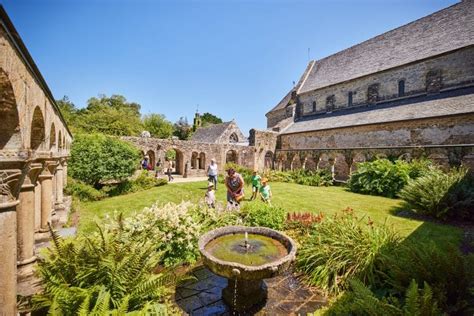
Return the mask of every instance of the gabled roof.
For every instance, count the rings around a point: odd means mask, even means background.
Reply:
[[[468,46],[474,45],[474,1],[464,0],[464,1],[402,26],[315,62],[309,74],[300,87],[297,93],[304,93],[392,68],[424,59]]]
[[[352,109],[352,112],[344,111],[340,113],[325,114],[318,117],[300,121],[294,123],[280,133],[283,134],[289,134],[339,128],[375,124],[380,124],[392,122],[454,115],[474,113],[474,90],[468,94],[458,95],[447,95],[442,98],[439,96],[432,96],[431,99],[423,98],[416,102],[409,100],[405,102],[390,102],[385,105],[376,105],[375,108],[369,107],[365,107],[357,109]]]
[[[218,124],[213,124],[205,127],[201,127],[196,130],[191,137],[191,141],[199,142],[204,143],[219,143],[223,140],[221,139],[227,131],[227,130],[231,129],[235,130],[240,142],[246,140],[245,138],[236,124],[235,121],[231,121]]]
[[[270,112],[280,109],[284,108],[289,104],[291,100],[291,96],[293,91],[297,91],[308,75],[312,68],[315,61],[311,61],[307,66],[303,74],[300,78],[298,82],[293,89],[290,90],[287,94],[276,106],[269,111]]]

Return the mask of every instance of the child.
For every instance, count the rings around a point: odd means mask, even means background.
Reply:
[[[262,201],[263,201],[270,204],[270,200],[272,196],[272,193],[269,185],[268,184],[268,180],[269,179],[266,178],[262,179],[262,185],[259,190]]]
[[[252,195],[250,199],[251,200],[257,199],[256,198],[258,193],[261,186],[261,178],[256,169],[255,171],[254,169],[253,174],[251,179],[252,187]]]
[[[215,197],[214,184],[213,182],[209,182],[207,191],[205,195],[205,200],[209,208],[215,208]]]

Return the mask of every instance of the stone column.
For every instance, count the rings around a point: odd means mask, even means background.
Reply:
[[[68,160],[64,159],[63,166],[63,188],[67,186],[67,161]]]
[[[35,215],[35,232],[37,232],[40,230],[41,222],[41,183],[38,178],[34,189],[35,195],[35,203],[34,207]]]
[[[19,204],[17,208],[17,236],[18,240],[17,247],[18,254],[17,259],[19,267],[30,264],[36,260],[34,253],[34,242],[35,220],[35,184],[38,176],[42,169],[42,163],[33,163],[28,167],[26,176],[20,190],[19,199]]]
[[[44,232],[48,231],[48,224],[53,208],[53,202],[52,198],[53,196],[52,192],[53,188],[53,176],[56,166],[56,161],[45,161],[45,167],[42,173],[39,177],[39,181],[41,182],[41,219],[40,232]]]
[[[17,198],[18,194],[18,189],[22,175],[21,169],[3,169],[0,164],[0,315],[16,315],[16,306],[17,284],[16,274],[17,272],[17,239],[16,230],[17,226],[16,221],[16,210],[19,202]]]
[[[64,210],[65,208],[64,204],[63,187],[64,174],[63,173],[63,164],[62,166],[63,161],[60,161],[56,169],[56,177],[55,175],[56,181],[56,191],[55,189],[56,194],[55,207],[53,207],[57,210]]]

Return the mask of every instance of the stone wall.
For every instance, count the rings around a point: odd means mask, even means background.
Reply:
[[[191,141],[134,137],[122,137],[122,139],[130,142],[142,150],[143,154],[153,154],[155,161],[161,160],[161,162],[165,163],[165,155],[168,150],[175,150],[177,154],[176,165],[176,173],[186,177],[207,175],[207,167],[213,157],[216,161],[220,173],[224,173],[224,167],[229,158],[235,159],[234,162],[249,168],[254,168],[254,152],[253,147],[245,145],[235,144],[224,144],[202,143]]]
[[[445,169],[455,166],[464,166],[474,171],[474,145],[436,145],[421,147],[417,146],[364,148],[330,148],[282,150],[276,150],[275,169],[280,170],[291,170],[300,169],[311,170],[326,169],[332,172],[334,179],[344,181],[348,179],[351,173],[357,169],[357,164],[361,162],[372,160],[376,158],[390,158],[410,160],[416,158],[427,158],[438,164]]]
[[[249,145],[253,147],[254,153],[254,168],[257,168],[259,170],[269,169],[273,169],[274,165],[275,150],[277,142],[278,133],[271,131],[263,131],[254,129],[250,129]]]
[[[321,148],[334,148],[375,147],[395,147],[399,146],[426,145],[470,144],[474,143],[474,113],[462,115],[416,120],[359,126],[291,134],[285,134],[281,135],[281,149],[290,150],[294,149]]]
[[[266,114],[267,120],[267,128],[272,128],[276,126],[281,122],[289,118],[293,118],[295,111],[296,104],[291,104],[283,108],[269,112]],[[282,126],[279,128],[283,128],[286,126]],[[292,120],[288,122],[290,123]]]
[[[348,107],[349,92],[352,92],[352,107],[413,96],[431,93],[474,84],[474,47],[470,46],[454,52],[411,64],[406,65],[360,78],[298,95],[301,108],[301,116],[342,109]],[[399,80],[404,80],[404,95],[399,95]],[[335,101],[332,109],[328,108],[328,97]],[[372,95],[373,102],[370,102],[368,93],[370,89],[378,95]],[[277,120],[276,114],[272,123]],[[274,113],[268,114],[274,118]]]

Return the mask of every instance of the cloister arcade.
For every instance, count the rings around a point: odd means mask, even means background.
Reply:
[[[42,238],[50,225],[54,226],[59,221],[60,215],[65,210],[63,191],[67,178],[67,162],[72,137],[45,82],[5,12],[0,8],[2,23],[0,27],[0,98],[0,279],[0,315],[16,315],[17,294],[22,294],[30,289],[21,288],[20,284],[32,275],[32,266],[36,259],[35,241]]]

